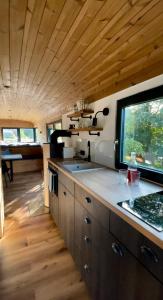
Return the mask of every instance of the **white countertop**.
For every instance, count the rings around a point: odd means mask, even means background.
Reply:
[[[71,173],[67,171],[54,159],[48,160],[61,171],[87,191],[95,197],[106,206],[116,213],[122,218],[136,229],[163,249],[163,232],[159,232],[133,215],[122,208],[116,203],[134,198],[143,196],[163,190],[163,186],[141,180],[138,186],[134,186],[126,184],[119,184],[118,172],[107,168],[97,170],[80,172],[78,173]]]

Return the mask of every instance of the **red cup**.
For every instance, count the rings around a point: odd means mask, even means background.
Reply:
[[[137,178],[137,173],[138,173],[137,169],[130,169],[129,167],[127,177],[128,178],[128,182],[130,183],[134,182]]]

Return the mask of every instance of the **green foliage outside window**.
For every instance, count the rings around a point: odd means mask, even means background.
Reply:
[[[147,166],[151,168],[163,171],[163,99],[156,100],[134,105],[125,108],[124,134],[123,155],[123,161],[129,162],[131,152],[136,152],[137,162],[141,165]]]

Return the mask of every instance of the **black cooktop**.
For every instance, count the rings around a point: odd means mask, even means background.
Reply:
[[[122,201],[124,202],[119,202],[118,205],[129,212],[143,221],[155,229],[160,232],[163,231],[163,191],[162,191],[152,194],[151,194],[130,200]]]

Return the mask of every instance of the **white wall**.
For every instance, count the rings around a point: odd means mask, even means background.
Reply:
[[[36,128],[37,127],[38,129],[38,142],[42,144],[47,142],[46,129],[46,123],[45,121],[42,121],[38,122],[34,124]]]
[[[115,157],[114,152],[115,131],[116,125],[116,109],[117,101],[128,96],[135,94],[148,89],[163,85],[163,75],[161,75],[156,77],[134,86],[128,88],[112,95],[99,100],[91,104],[91,108],[93,109],[95,114],[98,110],[103,110],[104,107],[109,107],[110,111],[109,115],[105,117],[101,114],[98,115],[98,126],[103,127],[103,131],[100,133],[100,137],[94,136],[89,136],[89,132],[80,132],[79,137],[75,136],[70,139],[66,138],[64,141],[66,142],[66,146],[73,144],[77,151],[81,149],[87,151],[87,141],[90,140],[91,142],[91,154],[92,160],[98,162],[107,166],[114,167],[115,163],[114,162]],[[47,117],[46,121],[35,124],[37,126],[40,133],[39,135],[41,143],[46,142],[46,125],[49,121]],[[65,113],[62,117],[62,121],[63,129],[68,129],[70,123],[73,124],[67,116]],[[76,121],[74,124],[77,124]]]
[[[109,115],[105,117],[101,114],[97,115],[98,119],[98,126],[103,127],[103,131],[100,133],[100,137],[94,136],[90,136],[88,132],[80,132],[79,137],[73,136],[72,141],[74,146],[78,151],[81,149],[87,151],[87,141],[90,140],[91,142],[91,154],[92,160],[107,166],[114,167],[115,163],[114,143],[115,139],[116,121],[116,111],[117,101],[128,96],[135,94],[148,89],[156,87],[163,84],[163,74],[154,78],[134,86],[94,102],[91,106],[95,113],[100,110],[103,110],[104,107],[109,107],[110,111]],[[63,127],[64,129],[68,129],[71,122],[67,117],[67,115],[63,115],[62,119]],[[73,124],[77,124],[76,122]]]

